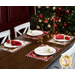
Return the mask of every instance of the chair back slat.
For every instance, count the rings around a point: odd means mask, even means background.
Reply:
[[[16,38],[17,37],[17,33],[20,35],[25,34],[28,28],[29,31],[30,29],[30,22],[29,22],[22,24],[18,26],[14,27],[15,37]],[[23,33],[20,32],[21,29],[24,29]]]
[[[6,40],[8,36],[9,41],[11,39],[10,36],[10,30],[5,30],[7,31],[0,32],[0,38],[4,38],[3,39],[1,43],[2,45]]]

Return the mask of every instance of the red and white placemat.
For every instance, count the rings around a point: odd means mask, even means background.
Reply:
[[[61,48],[56,47],[52,47],[56,49],[56,53],[55,54],[48,56],[41,56],[34,53],[34,50],[33,50],[26,55],[28,57],[33,58],[39,60],[45,61],[46,62],[50,59],[58,52],[59,52]],[[39,47],[45,46],[47,46],[43,44]]]
[[[0,49],[6,51],[11,52],[9,53],[14,53],[21,49],[22,48],[30,44],[32,42],[26,41],[20,40],[24,42],[25,43],[21,46],[17,48],[6,48],[4,45],[0,46],[1,48]]]
[[[35,39],[36,40],[38,36],[30,36],[26,34],[24,35],[23,36],[23,37],[31,39]],[[39,36],[44,36],[49,33],[45,31],[43,31],[43,34]]]

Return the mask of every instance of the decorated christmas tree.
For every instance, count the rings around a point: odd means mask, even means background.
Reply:
[[[55,31],[61,33],[71,34],[75,35],[75,24],[74,26],[75,22],[75,6],[37,6],[36,9],[36,15],[33,15],[31,18],[31,29],[37,29],[44,30],[48,30],[53,29],[53,26],[55,27]],[[53,25],[53,24],[53,20],[51,19],[55,18],[55,25]]]

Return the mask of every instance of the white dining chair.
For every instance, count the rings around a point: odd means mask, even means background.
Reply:
[[[21,35],[25,34],[27,30],[30,30],[30,22],[26,22],[28,23],[24,23],[18,26],[14,27],[15,37],[16,39],[17,36],[17,32],[20,36]],[[23,33],[19,32],[21,31],[18,31],[22,29],[24,29]]]
[[[70,56],[72,60],[72,64],[68,67],[67,68],[63,67],[61,68],[64,69],[75,69],[75,42],[72,46],[72,47],[62,54],[60,55],[62,56],[66,55]]]
[[[2,44],[6,41],[7,37],[10,41],[11,37],[10,39],[10,30],[5,30],[7,31],[0,32],[0,38],[3,38],[3,40],[1,40],[1,44]]]

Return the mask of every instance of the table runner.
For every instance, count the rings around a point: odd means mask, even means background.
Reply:
[[[34,53],[34,50],[33,50],[27,54],[25,55],[28,57],[35,58],[33,59],[41,60],[46,62],[50,59],[58,52],[59,52],[61,48],[56,47],[52,47],[56,49],[56,53],[55,54],[48,56],[41,56]],[[48,46],[43,44],[39,47],[46,46]]]
[[[55,41],[53,38],[47,41],[48,42],[56,44],[65,45],[67,45],[74,37],[75,36],[71,36],[70,35],[71,39],[70,41],[62,42]]]
[[[32,42],[20,40],[24,42],[24,45],[20,46],[22,47],[14,48],[7,48],[3,46],[5,45],[0,46],[0,49],[6,51],[7,51],[11,53],[13,53],[17,51],[26,46],[30,44]]]
[[[26,34],[24,35],[23,36],[23,37],[33,39],[37,39],[38,36],[30,36]],[[39,36],[44,36],[49,33],[45,31],[44,30],[42,35]]]

